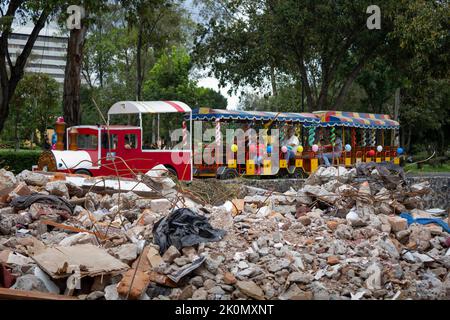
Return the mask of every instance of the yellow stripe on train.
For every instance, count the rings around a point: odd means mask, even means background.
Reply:
[[[254,175],[255,173],[255,164],[254,160],[247,160],[246,165],[246,174],[249,175]]]
[[[266,175],[271,175],[272,173],[272,167],[271,160],[264,160],[263,163],[263,174]]]
[[[237,168],[237,160],[235,159],[229,159],[228,162],[228,167],[231,168]]]

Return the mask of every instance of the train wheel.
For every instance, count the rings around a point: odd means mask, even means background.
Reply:
[[[276,177],[281,178],[288,178],[290,176],[288,170],[284,168],[280,168],[276,176]]]
[[[293,174],[291,174],[291,177],[297,179],[303,179],[307,178],[307,175],[302,168],[296,168]]]
[[[175,170],[172,168],[167,168],[168,172],[168,177],[172,179],[175,182],[179,181],[178,180],[178,176],[176,170]]]
[[[228,169],[230,168],[226,169],[225,170],[220,176],[220,179],[225,180],[229,180],[237,178],[239,176],[238,172],[234,169]]]
[[[91,176],[92,178],[92,174],[89,170],[85,169],[79,169],[75,171],[75,175],[76,174]]]

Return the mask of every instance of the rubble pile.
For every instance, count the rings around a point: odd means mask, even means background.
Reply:
[[[430,191],[427,182],[408,186],[400,169],[394,166],[389,167],[371,163],[353,169],[322,167],[307,179],[300,190],[290,190],[282,194],[266,190],[242,186],[246,196],[229,200],[219,205],[197,203],[187,190],[176,189],[174,184],[157,174],[147,175],[143,182],[155,189],[160,186],[163,191],[152,197],[138,195],[132,191],[112,194],[89,190],[58,175],[26,171],[16,176],[7,170],[0,169],[0,298],[14,297],[25,291],[34,298],[51,299],[123,300],[128,299],[255,299],[259,300],[282,299],[316,300],[321,299],[450,299],[450,244],[447,217],[442,219],[423,205],[422,196]]]

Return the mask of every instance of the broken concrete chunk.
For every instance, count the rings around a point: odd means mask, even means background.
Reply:
[[[257,300],[264,300],[264,293],[263,291],[255,282],[251,281],[237,281],[236,286],[241,292],[250,297]]]
[[[69,198],[69,192],[65,182],[63,181],[51,181],[53,182],[48,182],[45,187],[45,191],[46,189],[50,194],[62,197]]]
[[[163,264],[164,262],[162,258],[159,253],[159,251],[152,247],[149,247],[147,255],[147,258],[152,268],[156,268]]]
[[[20,196],[23,196],[30,195],[32,192],[28,186],[23,182],[21,182],[8,194],[7,201],[8,202],[9,202],[16,198]]]
[[[389,215],[388,220],[391,226],[391,230],[394,232],[397,232],[405,230],[408,228],[408,224],[406,219],[396,216],[390,216]]]
[[[23,181],[27,184],[29,185],[40,186],[44,186],[48,183],[50,179],[49,176],[42,174],[34,172],[28,170],[24,170],[18,175],[17,176],[18,180]]]
[[[138,247],[136,244],[132,243],[128,243],[117,247],[110,249],[111,254],[123,262],[129,264],[135,260],[136,260],[138,253]]]
[[[151,209],[153,212],[160,213],[164,213],[168,212],[171,208],[172,207],[172,203],[169,200],[165,199],[156,199],[151,201]]]
[[[130,268],[129,266],[110,255],[103,249],[89,244],[85,244],[66,247],[54,247],[48,248],[31,257],[38,264],[40,268],[50,275],[54,279],[67,277],[71,275],[74,270],[80,268],[80,275],[96,276],[96,275],[122,272]]]
[[[28,274],[22,276],[17,278],[15,284],[10,288],[13,289],[17,290],[34,291],[45,292],[49,292],[43,281],[34,275]]]
[[[292,272],[288,277],[288,281],[302,284],[307,284],[311,283],[314,279],[314,278],[315,277],[310,274],[299,272]]]
[[[65,238],[58,245],[66,247],[78,244],[91,244],[96,245],[97,241],[94,235],[93,234],[85,233],[79,233],[72,235]]]
[[[349,224],[354,227],[362,227],[367,225],[367,223],[357,212],[357,211],[352,210],[346,215],[346,219]]]
[[[146,273],[140,270],[130,269],[124,274],[122,279],[119,283],[117,287],[117,291],[119,295],[123,298],[127,298],[130,300],[136,300],[140,298],[146,290],[150,282],[150,276]]]
[[[14,188],[17,183],[17,180],[13,173],[4,169],[0,169],[0,191],[4,189],[10,188]]]
[[[162,258],[165,262],[172,263],[176,257],[177,258],[181,256],[181,255],[177,248],[173,245],[169,247],[163,255]]]

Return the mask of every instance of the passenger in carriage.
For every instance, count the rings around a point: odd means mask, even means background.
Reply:
[[[340,137],[338,136],[336,136],[335,143],[335,145],[332,152],[324,153],[322,154],[322,158],[324,162],[327,167],[331,166],[330,160],[331,161],[336,158],[340,158],[342,153],[342,141]]]
[[[285,146],[289,148],[285,154],[285,158],[288,162],[292,159],[295,159],[296,151],[298,147],[300,144],[300,142],[298,138],[295,134],[295,128],[291,126],[288,129],[287,136],[286,136],[284,141],[282,141],[282,146]]]

